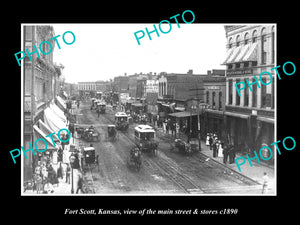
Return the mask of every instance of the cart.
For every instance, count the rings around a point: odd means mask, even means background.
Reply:
[[[130,169],[136,169],[134,170],[139,171],[141,167],[142,162],[141,157],[141,151],[138,147],[134,147],[130,150],[130,154],[127,160],[127,164]]]
[[[115,141],[117,137],[117,135],[116,126],[112,124],[110,125],[108,125],[107,129],[107,133],[106,140],[109,141]]]

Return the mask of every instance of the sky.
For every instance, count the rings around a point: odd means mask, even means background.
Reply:
[[[158,37],[156,33],[151,33],[152,40],[150,40],[145,30],[146,26],[150,32],[154,29],[153,24],[113,24],[53,24],[55,35],[60,35],[58,39],[61,49],[55,47],[54,52],[54,62],[63,64],[65,68],[63,72],[66,82],[73,83],[84,81],[108,80],[124,74],[131,75],[137,73],[158,73],[162,72],[173,73],[186,73],[191,69],[194,74],[207,74],[207,70],[218,69],[226,69],[220,64],[225,60],[226,46],[226,38],[223,24],[181,24],[179,29],[176,23],[172,23],[172,28],[170,32],[165,34],[160,31],[157,24],[155,24],[158,30],[160,36]],[[75,42],[70,45],[65,44],[62,39],[63,34],[67,31],[72,31],[76,38]],[[139,46],[134,33],[142,29],[145,33],[145,36],[139,40],[140,44]],[[65,37],[67,42],[72,42],[72,36],[68,32]],[[164,31],[168,31],[169,26],[166,22],[161,28]],[[141,35],[141,32],[136,35]]]

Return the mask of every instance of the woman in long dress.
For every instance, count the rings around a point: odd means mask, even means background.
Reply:
[[[220,140],[219,142],[219,146],[218,153],[218,157],[222,157],[223,155],[223,144]]]
[[[211,145],[209,143],[210,134],[208,133],[207,133],[206,142],[206,146],[207,146]]]

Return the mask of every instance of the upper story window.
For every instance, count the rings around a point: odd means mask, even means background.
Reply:
[[[257,40],[257,32],[255,29],[252,34],[252,41],[254,44]]]

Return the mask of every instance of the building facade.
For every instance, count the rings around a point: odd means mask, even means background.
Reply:
[[[248,25],[246,26],[225,26],[227,42],[227,53],[223,64],[226,65],[226,95],[225,116],[227,136],[228,141],[235,145],[238,151],[249,152],[260,149],[263,144],[268,145],[274,141],[274,112],[275,106],[274,102],[275,98],[275,81],[276,77],[275,72],[270,70],[275,66],[276,53],[275,50],[275,41],[276,25]],[[258,79],[260,74],[265,71],[271,72],[273,81],[268,85],[262,85],[259,79],[255,84],[255,75]],[[246,78],[252,84],[250,89],[248,85],[241,92],[241,97],[237,92],[235,85],[240,82],[246,82]],[[271,78],[268,76],[262,76],[263,83],[269,83]]]
[[[85,97],[87,98],[91,97],[95,97],[96,95],[97,90],[96,87],[96,82],[78,82],[78,88],[79,96],[81,97]]]
[[[46,41],[50,42],[52,46],[52,52],[46,55],[40,54],[40,57],[37,57],[37,54],[31,54],[31,61],[28,56],[25,57],[24,62],[24,72],[23,70],[24,78],[24,112],[24,141],[23,145],[24,149],[30,149],[29,143],[33,143],[37,138],[35,131],[33,127],[37,122],[38,120],[43,118],[44,109],[48,106],[55,96],[59,94],[59,89],[58,80],[61,73],[61,68],[53,64],[53,54],[55,47],[55,41],[50,39],[55,36],[54,30],[52,26],[24,26],[24,49],[28,49],[29,52],[34,52],[34,46],[39,46],[41,42]],[[32,179],[33,170],[35,161],[33,155],[30,151],[26,154],[28,159],[24,158],[24,180]],[[43,44],[42,47],[43,52],[50,52],[50,46]]]
[[[129,78],[125,73],[125,76],[120,76],[114,77],[113,86],[113,90],[114,92],[123,93],[129,93]]]
[[[205,137],[205,133],[213,133],[217,134],[219,138],[224,139],[225,135],[224,114],[225,110],[226,88],[226,83],[225,70],[214,70],[208,71],[208,75],[203,79],[204,87],[204,102],[206,105],[205,110],[202,117],[204,122],[202,128],[202,137]]]

